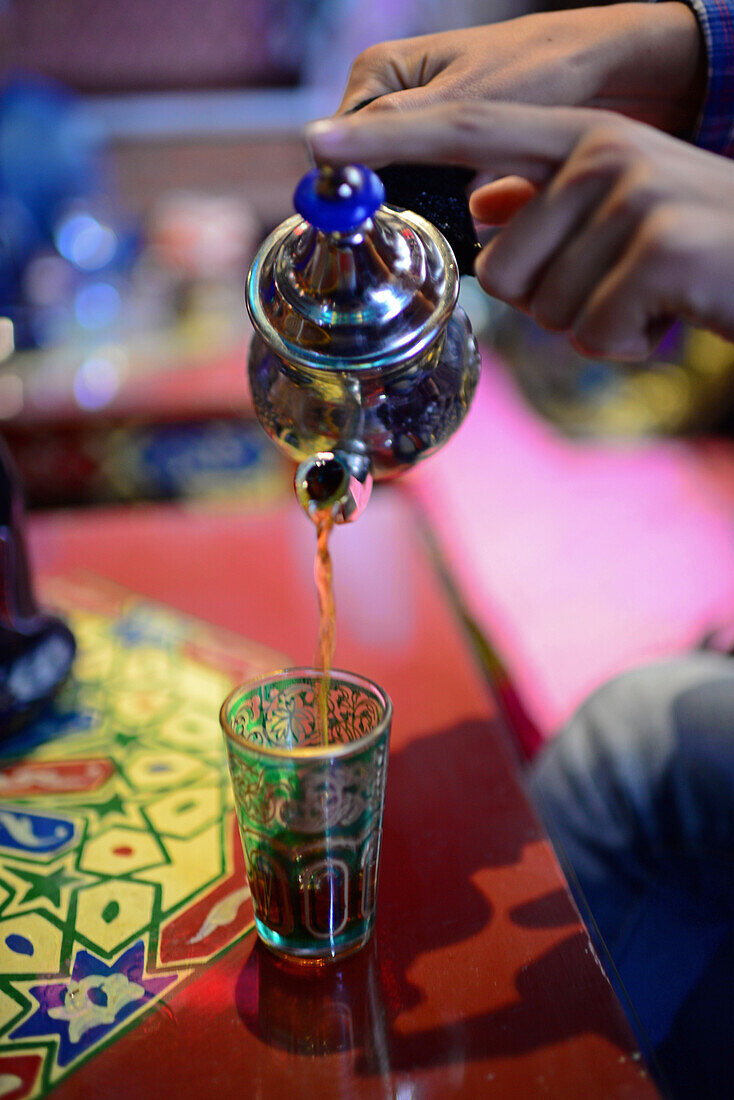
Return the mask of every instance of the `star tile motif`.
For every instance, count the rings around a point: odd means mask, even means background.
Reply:
[[[112,826],[127,825],[138,829],[147,827],[145,820],[141,813],[141,807],[133,792],[118,783],[114,787],[106,786],[106,797],[94,800],[90,799],[76,803],[75,808],[84,812],[87,816],[87,838]]]
[[[113,1023],[117,1015],[123,1008],[140,1000],[145,994],[145,989],[120,972],[108,976],[90,975],[78,981],[72,980],[67,984],[63,1004],[59,1007],[47,1009],[49,1018],[67,1021],[69,1028],[69,1041],[77,1045],[86,1032],[98,1026]],[[97,999],[92,999],[92,993],[97,993]]]
[[[115,814],[124,816],[125,812],[125,805],[119,793],[116,792],[104,801],[83,803],[78,804],[79,808],[92,810],[97,816],[101,820],[111,814]]]
[[[75,867],[76,853],[72,852],[54,863],[45,866],[24,864],[17,861],[7,862],[0,871],[3,881],[11,890],[12,896],[1,909],[2,916],[6,917],[40,908],[65,921],[68,917],[69,906],[73,892],[79,887],[89,885],[98,881],[97,876],[86,874]]]
[[[0,1095],[11,1100],[39,1099],[92,1054],[123,1037],[160,999],[252,928],[251,911],[215,709],[232,684],[278,663],[274,654],[168,611],[163,633],[160,608],[119,589],[85,579],[45,595],[66,613],[80,647],[74,672],[47,714],[0,748],[0,770],[5,779],[0,817]],[[135,630],[116,632],[115,623],[134,620]]]
[[[178,980],[177,974],[148,977],[144,975],[145,943],[140,939],[109,965],[90,952],[81,949],[76,955],[71,978],[62,982],[31,986],[29,992],[39,1005],[34,1013],[10,1033],[11,1040],[58,1038],[57,1064],[62,1068],[108,1037],[113,1030],[120,1027],[127,1019],[159,996],[163,990]]]
[[[15,874],[29,884],[28,888],[21,901],[30,902],[38,898],[45,898],[58,908],[61,902],[62,888],[78,885],[83,881],[80,876],[68,872],[65,867],[61,866],[47,875],[40,874],[20,868],[16,868]]]

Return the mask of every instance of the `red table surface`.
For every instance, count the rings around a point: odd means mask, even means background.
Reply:
[[[57,1089],[58,1096],[135,1098],[158,1094],[187,1097],[376,1096],[639,1097],[655,1095],[625,1018],[589,942],[553,853],[522,791],[519,772],[488,685],[435,569],[413,512],[395,489],[377,492],[360,522],[333,535],[337,608],[337,664],[373,677],[390,692],[394,706],[376,930],[368,949],[310,979],[287,972],[249,934],[211,965],[204,976],[175,991],[167,1005],[87,1063]],[[312,571],[314,532],[294,504],[247,515],[184,507],[145,507],[37,516],[29,526],[35,567],[45,574],[86,568],[139,592],[290,654],[299,664],[312,658],[317,626]]]
[[[78,364],[72,351],[67,352],[67,368],[57,369],[53,388],[48,384],[25,385],[22,405],[15,414],[4,421],[3,431],[11,438],[45,430],[108,428],[110,424],[165,423],[171,421],[199,420],[232,414],[246,416],[252,414],[252,403],[246,381],[247,343],[244,337],[237,346],[200,361],[181,362],[181,350],[171,349],[170,357],[156,360],[135,359],[130,375],[122,379],[119,389],[104,406],[87,409],[80,405],[74,393],[75,369],[85,356],[78,352]],[[22,376],[47,373],[54,358],[42,359],[35,353],[27,353],[32,357],[30,365],[21,357],[18,365],[13,359],[4,367],[0,375],[20,369]]]

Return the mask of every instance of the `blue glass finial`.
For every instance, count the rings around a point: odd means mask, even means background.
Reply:
[[[351,165],[342,167],[323,166],[312,171],[302,178],[296,189],[293,200],[295,209],[305,220],[324,233],[340,232],[347,233],[356,229],[372,216],[385,199],[385,191],[383,183],[371,169],[362,165]]]

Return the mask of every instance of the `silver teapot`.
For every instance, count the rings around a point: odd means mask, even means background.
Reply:
[[[282,450],[300,463],[295,482],[297,497],[312,519],[327,511],[338,522],[352,521],[363,511],[374,479],[394,478],[437,450],[458,428],[467,413],[477,385],[480,360],[468,319],[457,303],[460,278],[449,243],[431,223],[416,214],[384,205],[384,188],[378,176],[365,166],[324,167],[305,175],[294,194],[297,214],[280,224],[260,247],[248,275],[246,301],[255,332],[250,346],[248,370],[255,411],[266,432]]]

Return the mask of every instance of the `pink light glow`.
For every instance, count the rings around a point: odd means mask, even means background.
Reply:
[[[662,441],[635,443],[571,442],[561,437],[527,408],[504,370],[485,353],[482,382],[467,422],[452,442],[410,479],[413,490],[427,508],[471,611],[501,655],[531,716],[548,737],[597,684],[630,666],[691,647],[708,627],[734,619],[734,446]]]

